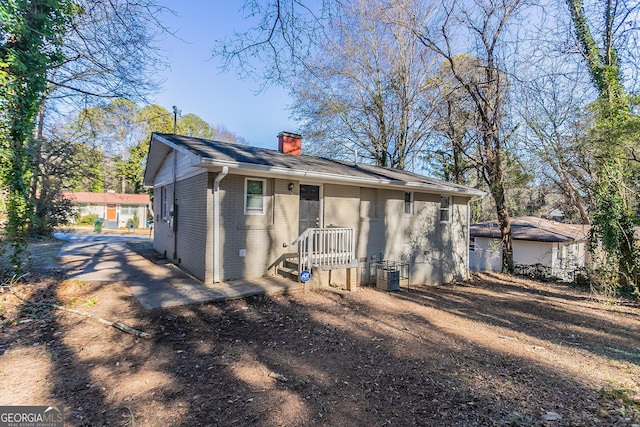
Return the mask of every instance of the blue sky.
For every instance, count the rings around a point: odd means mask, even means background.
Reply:
[[[166,37],[159,43],[169,67],[158,76],[163,81],[161,90],[150,100],[170,111],[174,104],[184,114],[191,113],[196,114],[212,125],[224,125],[232,132],[245,138],[250,145],[271,148],[277,148],[277,134],[281,131],[296,131],[296,123],[290,119],[287,107],[291,102],[287,91],[279,87],[270,87],[258,94],[260,83],[249,80],[241,80],[233,70],[221,74],[219,59],[210,57],[215,41],[230,38],[234,32],[246,29],[249,23],[243,20],[240,10],[242,1],[230,1],[184,0],[178,1],[163,0],[159,2],[174,11],[175,15],[165,13],[162,18],[164,25],[176,33],[176,37]]]

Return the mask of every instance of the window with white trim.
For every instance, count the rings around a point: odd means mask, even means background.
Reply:
[[[413,215],[414,211],[414,196],[412,192],[405,192],[404,195],[404,214],[407,215]]]
[[[451,222],[451,196],[441,196],[440,199],[441,204],[440,209],[440,222],[443,223],[447,223]]]
[[[137,205],[121,205],[120,208],[120,213],[123,215],[132,215],[136,213],[138,208]]]
[[[263,215],[265,211],[266,180],[260,179],[247,178],[245,181],[245,210],[244,208],[245,215]]]

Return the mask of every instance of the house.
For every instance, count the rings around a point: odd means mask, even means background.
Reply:
[[[408,264],[411,282],[437,284],[466,277],[468,273],[468,202],[474,197],[485,195],[482,191],[407,172],[301,154],[301,135],[283,132],[278,135],[278,150],[273,150],[170,134],[152,134],[143,184],[154,188],[154,248],[204,283],[256,278],[276,274],[311,272],[314,282],[343,284],[350,288],[370,280],[370,264],[384,260],[403,261]]]
[[[75,213],[80,217],[91,215],[96,215],[104,220],[104,228],[110,228],[114,229],[127,227],[132,222],[136,228],[145,228],[148,217],[147,213],[150,206],[150,198],[148,194],[121,194],[109,191],[104,193],[82,192],[65,192],[63,196],[72,201],[76,210]]]
[[[576,273],[588,265],[590,257],[588,250],[588,238],[590,227],[586,225],[567,224],[535,217],[513,217],[511,221],[513,257],[516,271],[529,275],[535,275],[567,281],[573,281]],[[470,231],[469,256],[471,271],[501,271],[502,259],[501,234],[497,221],[489,221],[472,225]]]

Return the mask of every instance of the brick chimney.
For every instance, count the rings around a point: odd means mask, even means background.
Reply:
[[[302,154],[301,146],[302,140],[302,136],[298,134],[283,131],[278,134],[278,150],[283,153],[287,154],[298,155]]]

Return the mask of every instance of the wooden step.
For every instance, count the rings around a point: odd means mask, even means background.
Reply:
[[[287,259],[283,262],[282,266],[287,268],[290,269],[299,270],[299,265],[298,258],[296,257],[294,258]]]
[[[276,270],[277,274],[283,277],[293,280],[297,282],[299,281],[299,273],[297,269],[283,266],[279,266]]]

